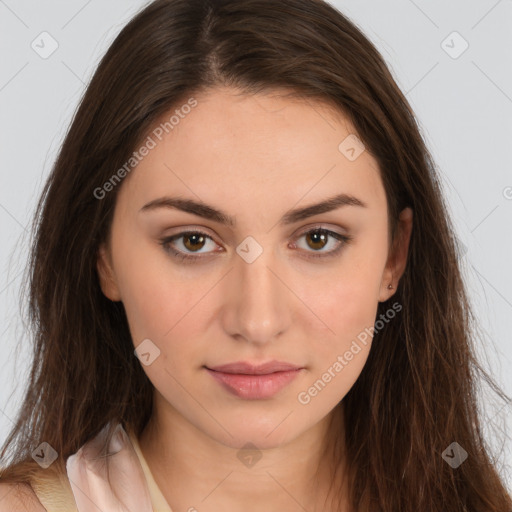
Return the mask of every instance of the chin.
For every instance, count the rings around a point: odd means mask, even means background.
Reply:
[[[263,416],[260,412],[240,414],[229,418],[218,416],[219,422],[225,429],[221,428],[209,434],[223,444],[235,449],[239,449],[250,443],[261,449],[266,449],[278,447],[291,441],[303,432],[295,417],[292,422],[291,419],[294,415],[288,413],[293,409],[284,407],[280,411],[287,411],[286,413],[270,414]]]

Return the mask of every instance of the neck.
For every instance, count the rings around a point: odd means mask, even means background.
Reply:
[[[216,441],[190,423],[173,408],[160,406],[163,399],[156,392],[154,410],[158,412],[152,416],[139,438],[139,444],[157,485],[172,510],[215,512],[277,510],[284,512],[325,511],[330,499],[330,486],[334,473],[335,464],[327,442],[333,435],[342,440],[342,411],[334,410],[320,422],[297,438],[285,444],[252,452],[253,458],[242,464],[239,450]]]

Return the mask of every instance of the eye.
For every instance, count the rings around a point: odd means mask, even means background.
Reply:
[[[189,255],[186,251],[190,251],[193,253],[199,253],[199,250],[203,248],[208,240],[212,242],[214,247],[216,244],[210,236],[203,232],[199,231],[185,231],[164,239],[160,243],[163,247],[165,251],[169,252],[172,256],[182,260],[194,260],[202,258],[202,256]],[[184,239],[178,244],[185,249],[179,248],[177,250],[173,248],[175,241],[180,239]]]
[[[303,249],[308,253],[314,252],[305,256],[307,258],[319,258],[332,257],[338,255],[342,248],[352,240],[352,236],[345,235],[320,227],[314,227],[298,236],[296,240],[305,239],[306,247]],[[321,250],[330,245],[332,249],[323,251]],[[300,244],[293,243],[294,248],[295,247]],[[307,250],[309,249],[313,249],[313,251]]]
[[[170,237],[164,238],[160,242],[165,251],[181,261],[188,263],[205,258],[207,256],[196,256],[196,254],[219,252],[214,250],[217,245],[210,235],[198,230],[193,230],[179,233]],[[314,254],[308,254],[304,257],[313,259],[321,257],[325,258],[335,256],[340,252],[342,248],[352,240],[351,236],[345,235],[320,227],[315,227],[299,235],[291,245],[294,248],[301,245],[295,242],[305,237],[306,246],[300,247],[302,251]],[[211,250],[200,251],[205,247],[208,248],[208,242],[211,242]],[[330,250],[321,250],[330,245],[333,246]],[[180,243],[176,243],[179,239]]]

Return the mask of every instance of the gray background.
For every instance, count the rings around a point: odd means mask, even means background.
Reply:
[[[512,273],[510,266],[512,259],[512,171],[509,151],[512,138],[512,77],[510,49],[512,45],[512,0],[455,1],[397,0],[389,1],[349,0],[331,2],[355,22],[380,50],[416,113],[425,139],[438,165],[458,236],[463,245],[461,260],[474,306],[487,339],[476,347],[482,363],[508,394],[512,396]],[[80,97],[100,58],[123,26],[146,2],[134,0],[46,0],[0,0],[0,180],[0,218],[1,234],[0,255],[0,441],[4,440],[15,416],[29,371],[30,338],[24,329],[18,307],[18,295],[28,248],[28,228],[36,202]],[[512,404],[504,405],[482,384],[481,405],[488,442],[497,458],[499,469],[512,491],[512,457],[511,448]],[[56,51],[46,59],[40,55],[58,43]]]

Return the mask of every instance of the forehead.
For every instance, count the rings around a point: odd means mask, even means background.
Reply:
[[[377,163],[368,151],[363,151],[355,160],[347,158],[345,141],[351,142],[356,132],[348,119],[339,111],[325,103],[317,100],[285,97],[284,92],[276,91],[250,96],[232,88],[218,88],[193,96],[196,106],[183,108],[178,104],[158,120],[149,134],[153,147],[125,180],[122,194],[131,196],[136,204],[164,195],[177,193],[215,203],[234,201],[234,191],[242,205],[244,198],[266,202],[275,202],[276,195],[281,203],[293,205],[303,197],[309,202],[339,193],[364,193],[367,203],[382,203],[385,199]],[[182,105],[195,104],[187,97]]]

